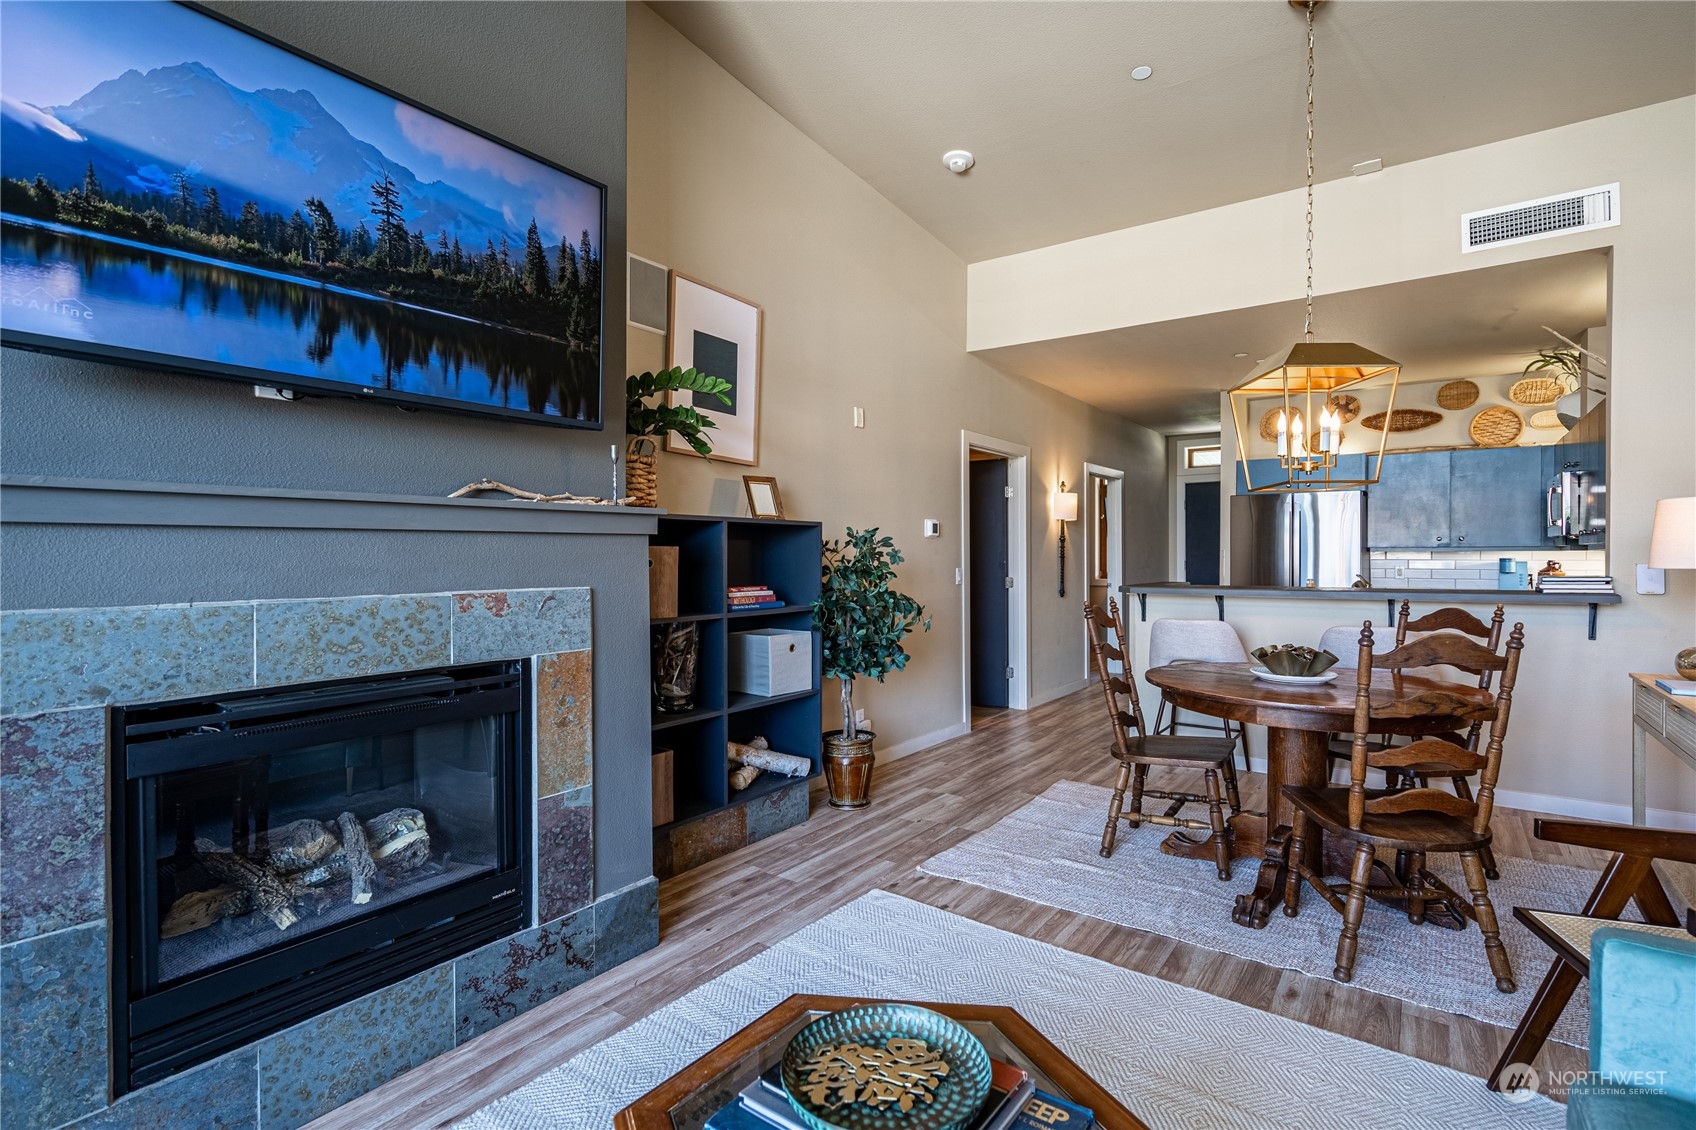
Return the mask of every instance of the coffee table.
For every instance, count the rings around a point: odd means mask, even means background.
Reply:
[[[872,998],[794,994],[615,1115],[615,1130],[700,1130],[709,1116],[734,1099],[740,1091],[781,1060],[786,1045],[802,1028],[824,1014],[876,1001]],[[1030,1071],[1039,1088],[1093,1110],[1097,1126],[1110,1130],[1147,1130],[1146,1124],[1134,1116],[1016,1011],[1006,1006],[907,1002],[920,1005],[958,1020],[983,1042],[991,1057]]]

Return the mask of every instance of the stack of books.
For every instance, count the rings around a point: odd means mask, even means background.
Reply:
[[[1539,592],[1550,593],[1594,593],[1609,594],[1613,593],[1613,578],[1609,576],[1540,576],[1537,580],[1537,588]]]
[[[1093,1130],[1093,1112],[1040,1090],[1028,1071],[994,1060],[990,1092],[969,1130],[1022,1130],[1027,1127],[1042,1130]],[[774,1066],[708,1119],[704,1130],[808,1130],[782,1089],[780,1066]]]
[[[785,602],[777,598],[775,593],[770,587],[761,585],[731,586],[727,591],[729,610],[733,612],[785,607]]]

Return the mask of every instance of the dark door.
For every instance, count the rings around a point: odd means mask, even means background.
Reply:
[[[1008,536],[1007,463],[1002,459],[969,461],[970,527],[971,704],[986,707],[1008,707],[1009,701],[1007,669],[1009,662],[1007,579],[1008,575]]]
[[[1215,585],[1219,583],[1220,527],[1220,484],[1214,481],[1185,482],[1184,497],[1185,546],[1185,578],[1190,584]]]

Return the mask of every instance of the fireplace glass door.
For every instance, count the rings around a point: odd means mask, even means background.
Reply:
[[[349,999],[470,948],[464,926],[477,921],[491,939],[525,926],[524,831],[523,676],[518,664],[474,667],[115,711],[113,736],[122,735],[126,827],[115,843],[124,857],[127,1016],[131,1065],[145,1069],[156,1047],[200,1043],[204,1026],[226,1027],[269,993],[287,1015],[308,998],[323,1003],[327,984]],[[165,1056],[167,1072],[199,1060],[178,1048]],[[237,1022],[242,1040],[256,1034]]]

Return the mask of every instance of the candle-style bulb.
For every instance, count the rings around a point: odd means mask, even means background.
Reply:
[[[1277,420],[1277,454],[1281,457],[1287,457],[1289,453],[1288,442],[1288,423],[1286,411],[1280,408]]]

